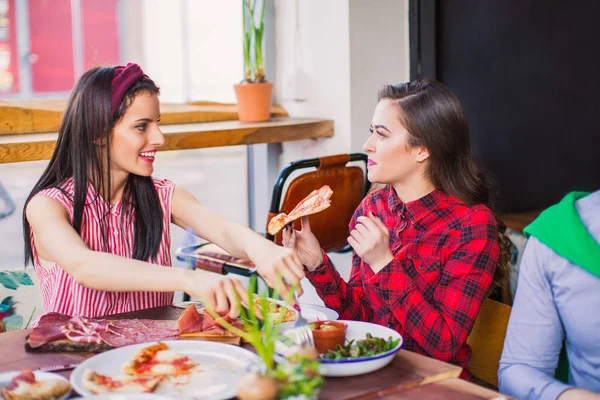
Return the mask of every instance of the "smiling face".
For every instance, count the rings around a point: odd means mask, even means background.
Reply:
[[[123,116],[113,129],[112,133],[110,149],[111,162],[110,163],[111,173],[115,183],[124,182],[129,173],[142,176],[150,176],[153,171],[153,164],[157,149],[164,144],[164,137],[158,125],[160,118],[159,101],[157,95],[146,92],[140,92],[136,97]]]
[[[426,161],[430,154],[423,146],[411,147],[408,142],[409,134],[400,121],[400,111],[398,105],[387,99],[383,99],[376,106],[372,120],[370,136],[364,144],[363,149],[368,155],[368,178],[372,183],[390,184],[395,186],[409,184],[415,180],[424,180]]]

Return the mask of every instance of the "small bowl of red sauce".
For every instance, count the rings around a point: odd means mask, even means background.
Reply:
[[[325,353],[330,350],[335,350],[338,345],[343,346],[345,343],[347,327],[346,323],[335,321],[317,321],[309,324],[312,330],[315,346],[319,353]]]

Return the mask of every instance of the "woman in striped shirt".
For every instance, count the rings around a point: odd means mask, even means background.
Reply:
[[[27,199],[23,216],[26,264],[32,262],[39,279],[45,311],[93,317],[171,304],[174,291],[181,291],[204,299],[218,311],[229,311],[230,316],[236,317],[238,313],[235,303],[236,295],[245,296],[245,290],[237,279],[223,278],[207,281],[206,276],[194,271],[170,267],[170,222],[218,245],[235,256],[250,259],[270,286],[274,286],[281,275],[288,284],[295,284],[304,276],[303,267],[294,253],[263,238],[245,227],[228,221],[199,203],[191,194],[167,180],[151,177],[156,150],[165,142],[160,128],[159,89],[138,65],[129,63],[125,66],[92,68],[79,79],[70,97],[60,128],[56,147],[47,168]],[[285,293],[290,287],[282,283],[280,289]]]

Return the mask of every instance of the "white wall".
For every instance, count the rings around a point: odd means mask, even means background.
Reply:
[[[286,165],[291,160],[349,151],[350,147],[350,78],[349,4],[348,0],[275,0],[276,62],[276,90],[278,102],[293,116],[326,118],[335,120],[335,137],[331,139],[316,140],[288,143],[283,144],[284,153],[281,162]]]
[[[183,40],[183,24],[180,23],[184,8],[183,0],[144,0],[142,4],[142,32],[143,54],[143,69],[161,88],[161,101],[173,103],[185,101],[186,90],[184,83],[184,50],[181,44]]]
[[[362,151],[362,146],[368,135],[373,111],[377,101],[377,91],[385,83],[395,84],[409,80],[408,2],[408,0],[350,0],[350,41],[351,45],[350,56],[350,73],[352,78],[350,83],[351,103],[351,152]]]
[[[125,4],[126,26],[124,30],[126,46],[125,56],[126,60],[140,62],[147,73],[161,86],[161,102],[180,103],[198,100],[205,100],[231,103],[236,101],[233,86],[243,79],[242,20],[241,4],[239,0],[127,0]]]
[[[291,161],[303,158],[360,150],[367,137],[372,112],[376,104],[376,92],[383,83],[396,83],[409,80],[408,19],[408,0],[276,0],[276,90],[278,101],[292,116],[329,118],[334,120],[335,137],[328,139],[284,143],[280,165],[284,165]]]
[[[242,9],[240,0],[185,0],[185,18],[187,25],[186,29],[187,35],[183,37],[187,43],[186,64],[188,80],[187,94],[188,100],[205,100],[232,103],[236,102],[233,85],[239,83],[243,78],[243,54]]]

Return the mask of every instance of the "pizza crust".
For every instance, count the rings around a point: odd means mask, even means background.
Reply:
[[[273,217],[268,223],[267,230],[270,235],[275,235],[288,224],[299,218],[320,212],[328,208],[331,204],[331,197],[333,193],[332,189],[327,185],[322,186],[319,190],[315,190],[297,204],[296,206],[289,214],[281,213]]]
[[[268,300],[266,300],[268,304],[268,308],[272,314],[280,314],[281,309],[285,310],[282,321],[283,323],[295,321],[297,316],[295,311],[289,308]],[[260,305],[263,300],[259,298],[254,300],[256,304],[260,307]]]
[[[138,378],[133,379],[129,377],[123,378],[111,378],[97,373],[89,369],[84,371],[82,378],[82,384],[85,389],[95,394],[100,394],[112,392],[125,393],[144,393],[153,392],[162,379],[160,378],[146,378],[142,379]],[[112,382],[118,383],[118,385],[102,384],[102,381],[108,378]]]
[[[130,375],[162,377],[163,376],[172,376],[189,374],[191,368],[195,367],[197,363],[193,362],[186,356],[180,354],[173,350],[170,350],[166,344],[162,343],[158,343],[144,348],[134,355],[132,359],[124,365],[123,370],[126,374]]]
[[[2,392],[3,397],[8,400],[49,400],[59,398],[67,393],[71,388],[69,382],[61,379],[50,379],[47,380],[30,383],[19,381],[17,387],[11,390],[3,389]]]

